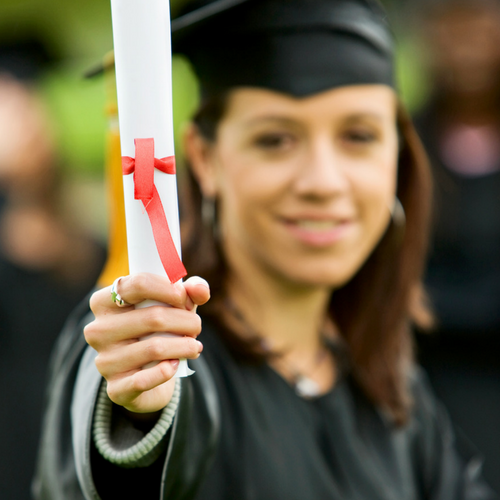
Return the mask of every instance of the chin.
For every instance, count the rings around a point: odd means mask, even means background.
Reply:
[[[306,288],[328,288],[334,290],[342,287],[350,281],[359,269],[357,266],[350,267],[344,265],[340,270],[339,267],[332,268],[328,266],[313,266],[300,269],[295,268],[293,272],[287,273],[287,280],[297,285]]]

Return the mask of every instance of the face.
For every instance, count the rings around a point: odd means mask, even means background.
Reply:
[[[500,32],[497,27],[500,20],[500,11],[497,5],[491,7],[471,6],[456,6],[444,10],[441,15],[430,21],[429,26],[429,39],[435,72],[439,77],[442,85],[453,90],[464,93],[479,92],[487,90],[498,84],[498,73],[500,66]]]
[[[234,90],[230,97],[226,113],[219,125],[216,141],[203,154],[191,159],[206,196],[216,196],[219,204],[219,221],[224,249],[231,269],[253,275],[260,273],[287,283],[334,288],[342,285],[354,275],[378,243],[388,224],[395,194],[397,167],[396,99],[393,91],[386,86],[370,85],[340,88],[300,99],[266,90],[245,88]]]

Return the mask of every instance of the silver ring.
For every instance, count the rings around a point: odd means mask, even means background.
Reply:
[[[113,302],[119,307],[126,307],[131,305],[124,300],[118,292],[118,284],[122,277],[118,277],[113,283],[111,289],[111,297]]]

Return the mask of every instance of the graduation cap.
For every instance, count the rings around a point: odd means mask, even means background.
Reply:
[[[19,80],[28,81],[36,79],[45,68],[54,62],[55,58],[54,54],[50,52],[46,44],[39,38],[35,36],[26,37],[26,38],[7,40],[0,42],[0,74],[8,74]]]
[[[201,83],[203,92],[210,95],[235,86],[252,86],[268,88],[298,96],[306,96],[334,87],[359,84],[384,84],[394,87],[394,43],[383,9],[376,0],[218,0],[214,1],[198,0],[187,4],[179,16],[172,21],[172,47],[174,52],[183,54],[190,60]]]
[[[203,95],[214,95],[236,86],[251,86],[267,88],[297,96],[306,96],[339,86],[362,84],[382,84],[395,87],[394,54],[393,36],[387,23],[385,12],[377,0],[195,0],[188,3],[171,23],[173,52],[185,55],[190,61],[200,81]],[[103,65],[88,71],[87,76],[93,76],[103,71]],[[112,62],[108,61],[104,66],[109,67]]]

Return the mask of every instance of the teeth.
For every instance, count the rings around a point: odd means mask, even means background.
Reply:
[[[300,227],[305,229],[320,230],[328,230],[333,228],[339,225],[339,222],[328,220],[300,220],[295,223]]]

